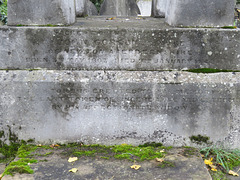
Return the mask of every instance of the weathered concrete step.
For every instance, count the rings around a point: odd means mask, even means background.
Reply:
[[[117,18],[109,21],[105,18],[79,19],[75,25],[70,27],[0,27],[0,69],[24,69],[43,68],[52,69],[99,70],[158,70],[208,68],[240,70],[240,35],[239,30],[186,28],[182,29],[169,27],[164,24],[163,20],[149,18],[145,19]]]
[[[210,180],[212,179],[208,171],[199,154],[184,155],[185,148],[180,148],[178,149],[172,149],[166,156],[164,160],[170,164],[164,167],[160,167],[161,163],[154,160],[149,161],[137,162],[133,163],[132,161],[112,159],[106,160],[99,158],[85,157],[81,157],[73,163],[69,163],[68,160],[69,156],[63,155],[69,153],[69,150],[62,149],[58,150],[53,150],[51,151],[55,152],[47,156],[34,156],[33,158],[39,161],[37,164],[30,164],[31,168],[36,172],[33,174],[17,174],[13,177],[9,175],[3,177],[2,180],[17,180],[21,179],[26,180],[47,180],[51,179],[58,180],[75,180],[73,179],[95,180],[97,179],[102,180],[111,179],[116,180],[120,180],[124,179],[129,180],[152,180],[156,179],[163,180]],[[130,168],[133,164],[141,165],[141,167],[138,171]],[[37,153],[44,154],[49,153],[51,150],[48,150],[41,151],[37,151]],[[73,168],[77,168],[79,170],[75,173],[74,173],[68,171]]]
[[[212,142],[221,141],[225,146],[229,145],[233,148],[239,148],[240,94],[240,73],[197,74],[177,71],[167,72],[159,72],[155,71],[143,72],[115,71],[56,71],[40,70],[38,71],[0,71],[0,87],[1,91],[0,104],[1,127],[4,131],[6,140],[9,129],[17,135],[19,139],[34,139],[38,142],[54,142],[81,141],[88,143],[119,144],[119,143],[138,144],[145,142],[162,142],[167,145],[181,146],[186,145],[197,145],[190,141],[189,137],[200,134],[208,136]]]

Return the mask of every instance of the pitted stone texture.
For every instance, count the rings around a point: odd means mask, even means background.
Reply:
[[[138,144],[146,142],[161,142],[167,145],[181,146],[186,145],[196,146],[190,142],[189,136],[201,134],[208,136],[213,143],[220,142],[232,148],[239,148],[240,132],[240,82],[240,73],[197,74],[177,71],[167,72],[161,72],[99,71],[41,71],[0,71],[1,106],[0,117],[1,130],[8,132],[10,128],[19,138],[24,140],[33,139],[40,143],[79,141],[86,143],[115,144]]]
[[[166,8],[167,2],[169,0],[152,0],[152,16],[155,17],[163,17],[161,18],[165,17]]]
[[[136,16],[141,13],[140,12],[139,8],[135,0],[104,0],[103,4],[101,5],[100,14],[101,15],[108,15],[125,16]]]
[[[78,17],[89,16],[98,15],[98,13],[97,9],[93,3],[89,0],[75,0],[76,2],[76,16]]]
[[[158,28],[165,25],[161,23],[161,19],[152,18],[140,21],[140,23],[130,20],[126,22],[117,22],[123,20],[117,18],[109,23],[104,17],[104,21],[84,20],[79,21],[84,27],[75,26],[66,28],[20,27],[0,27],[0,69],[29,69],[42,68],[51,69],[98,70],[165,70],[178,69],[176,70],[203,68],[240,70],[240,34],[238,30],[213,29],[182,29],[163,27],[165,28]],[[129,25],[134,25],[130,29]]]
[[[75,0],[39,0],[41,1],[33,0],[8,0],[8,25],[47,25],[49,24],[54,25],[66,25],[73,24],[75,21],[76,12],[75,7]]]
[[[234,15],[234,9],[236,1],[234,0],[203,0],[199,1],[187,0],[169,0],[171,1],[167,1],[166,16],[166,22],[171,25],[174,26],[186,26],[209,27],[216,27],[231,26],[233,25]]]

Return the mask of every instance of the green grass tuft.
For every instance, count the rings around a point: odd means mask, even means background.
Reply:
[[[214,161],[216,165],[221,165],[227,172],[235,167],[240,165],[240,150],[236,149],[230,150],[232,149],[227,149],[219,148],[212,146],[211,147],[207,147],[202,149],[200,152],[203,154],[205,158],[213,158],[213,163]]]

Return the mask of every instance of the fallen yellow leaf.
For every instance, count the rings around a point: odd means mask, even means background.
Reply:
[[[76,157],[70,157],[68,160],[68,162],[71,162],[69,163],[77,161],[79,159]]]
[[[156,158],[156,161],[159,162],[163,162],[165,160],[162,158]]]
[[[139,165],[132,165],[131,168],[137,170],[142,166]]]
[[[164,148],[163,150],[159,151],[162,153],[165,152]]]
[[[238,176],[240,175],[235,172],[231,170],[227,173],[231,174],[229,175]]]
[[[217,171],[217,169],[213,168],[210,169],[213,171]]]
[[[73,168],[70,170],[68,171],[71,172],[75,173],[79,170],[77,168]]]
[[[205,158],[204,163],[207,165],[212,165],[213,163],[212,162],[212,158],[208,160],[206,159]]]
[[[127,146],[129,144],[124,143],[122,144],[120,145],[122,146]]]

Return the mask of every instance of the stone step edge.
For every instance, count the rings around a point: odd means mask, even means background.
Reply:
[[[141,82],[161,83],[165,84],[172,83],[214,83],[227,84],[240,83],[240,72],[230,72],[208,73],[195,73],[183,71],[100,71],[79,71],[57,70],[0,70],[0,82],[10,82],[8,81],[17,82],[27,82],[31,81],[50,82],[79,82],[86,83],[91,81],[108,82],[112,81],[117,82],[142,83]]]

